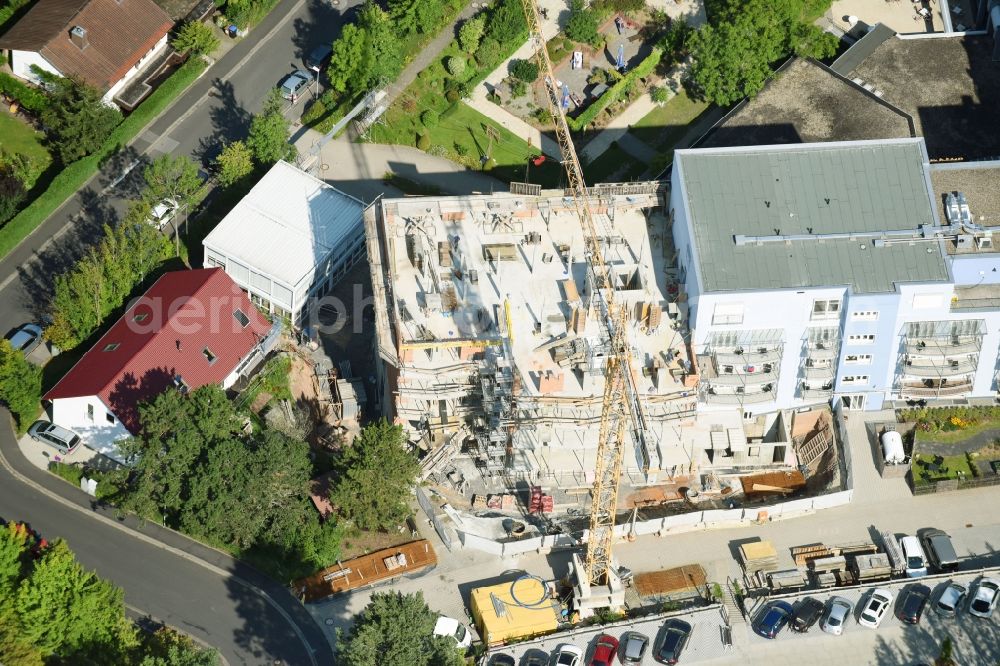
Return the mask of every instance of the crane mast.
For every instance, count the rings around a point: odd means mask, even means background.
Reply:
[[[587,262],[600,319],[608,334],[610,347],[606,362],[605,381],[590,519],[590,528],[584,570],[590,586],[607,585],[612,561],[611,553],[627,429],[634,444],[645,453],[647,433],[644,413],[637,388],[632,359],[632,350],[627,336],[625,307],[615,301],[612,273],[605,260],[580,162],[574,147],[566,119],[560,107],[553,69],[541,31],[541,20],[535,0],[522,0],[530,36],[537,44],[536,56],[543,71],[549,109],[555,124],[557,138],[572,200],[578,215],[584,226]]]

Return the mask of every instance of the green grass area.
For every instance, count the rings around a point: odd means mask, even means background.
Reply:
[[[915,442],[922,442],[958,443],[963,441],[988,430],[1000,430],[1000,421],[990,419],[986,419],[964,428],[946,429],[937,429],[925,431],[918,427],[915,431]]]
[[[967,457],[963,454],[952,456],[943,456],[943,460],[940,464],[944,471],[930,472],[920,463],[923,461],[932,462],[935,456],[928,454],[917,454],[914,458],[912,466],[912,477],[915,485],[923,485],[939,481],[959,478],[961,471],[961,476],[966,479],[972,479],[974,476]]]
[[[654,109],[631,128],[630,132],[645,143],[669,156],[668,163],[672,158],[674,147],[689,129],[689,126],[710,109],[711,105],[707,102],[699,101],[691,98],[683,88],[663,105]]]
[[[207,66],[206,62],[199,58],[193,58],[179,68],[111,133],[98,151],[67,166],[52,181],[44,192],[0,229],[0,258],[6,255],[41,224],[87,182],[97,171],[101,163],[126,145],[201,75]]]
[[[583,167],[585,179],[588,185],[610,182],[629,182],[637,179],[646,171],[647,165],[638,161],[625,151],[615,141],[605,152]],[[617,171],[618,175],[613,177]]]
[[[43,145],[44,135],[40,132],[36,131],[29,125],[18,118],[11,115],[5,110],[0,110],[0,148],[9,153],[26,155],[39,165],[39,171],[44,171],[51,161],[51,157]]]

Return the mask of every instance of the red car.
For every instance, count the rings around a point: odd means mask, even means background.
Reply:
[[[589,666],[610,666],[614,663],[616,654],[619,646],[618,638],[605,634],[598,637],[598,641],[593,654],[589,662]]]

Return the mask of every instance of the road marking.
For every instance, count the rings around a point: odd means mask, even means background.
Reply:
[[[171,553],[194,564],[201,566],[225,579],[231,579],[261,597],[276,610],[291,627],[308,653],[312,666],[319,666],[315,656],[315,650],[308,641],[298,625],[291,617],[269,594],[233,573],[216,566],[184,551],[164,543],[152,537],[132,529],[98,513],[87,510],[25,477],[12,467],[4,454],[0,450],[0,463],[15,479],[57,502],[160,549]],[[178,532],[185,538],[191,538]],[[206,545],[191,539],[200,545]],[[4,408],[0,413],[7,413]]]

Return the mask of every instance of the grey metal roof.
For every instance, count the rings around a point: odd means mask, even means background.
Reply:
[[[871,239],[810,239],[737,246],[733,236],[804,235],[913,229],[936,222],[931,203],[921,138],[870,142],[827,143],[676,151],[675,158],[693,237],[701,282],[704,292],[851,285],[856,293],[893,292],[895,282],[948,281],[949,275],[939,242],[896,243],[877,249]]]
[[[895,31],[883,24],[878,23],[866,34],[849,48],[830,65],[831,69],[835,72],[846,77],[863,61],[873,53],[883,43],[895,35]]]

